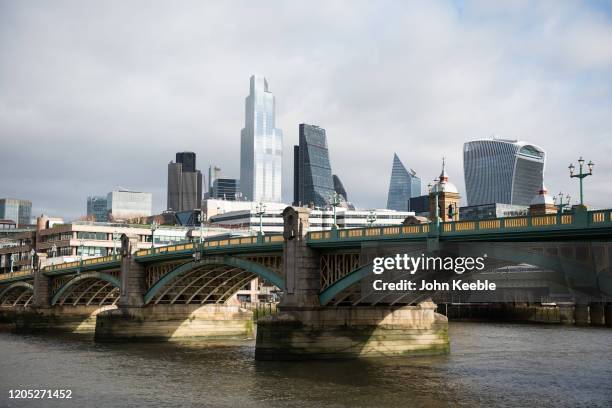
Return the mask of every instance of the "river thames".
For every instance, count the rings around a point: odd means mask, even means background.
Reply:
[[[451,353],[447,356],[322,362],[254,362],[254,343],[246,341],[228,345],[209,343],[158,343],[96,344],[91,339],[81,337],[31,336],[0,333],[0,406],[5,407],[284,407],[399,407],[498,406],[503,407],[534,406],[543,407],[612,406],[612,329],[533,325],[450,322]],[[69,400],[9,400],[10,389],[71,389],[73,398]]]

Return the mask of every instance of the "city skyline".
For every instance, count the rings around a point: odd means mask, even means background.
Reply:
[[[328,131],[331,159],[353,201],[361,207],[385,207],[386,187],[376,180],[388,180],[388,157],[394,152],[412,158],[409,165],[417,170],[425,185],[437,175],[440,156],[448,157],[448,172],[465,198],[461,147],[465,141],[489,137],[496,132],[506,138],[526,140],[547,150],[546,183],[552,195],[560,191],[578,197],[578,182],[569,178],[567,166],[581,155],[596,163],[595,176],[585,182],[586,203],[605,208],[612,202],[611,165],[604,160],[611,154],[610,133],[612,46],[609,9],[593,3],[554,5],[507,5],[491,10],[485,5],[446,3],[409,6],[390,3],[385,7],[326,5],[318,8],[304,5],[297,12],[280,3],[244,11],[225,5],[196,5],[172,8],[154,7],[144,11],[127,4],[121,14],[101,5],[86,6],[2,4],[0,34],[12,41],[0,44],[5,57],[0,74],[0,172],[11,175],[0,180],[1,196],[32,200],[33,212],[75,218],[83,215],[86,197],[119,186],[153,193],[155,214],[164,208],[167,151],[193,150],[203,163],[220,163],[226,176],[238,178],[239,129],[243,126],[245,79],[254,73],[269,77],[277,100],[276,127],[284,130],[283,201],[292,202],[292,146],[297,143],[298,123],[318,123]],[[315,23],[320,29],[305,36],[289,28],[297,24]],[[273,8],[279,27],[263,27],[255,23],[269,14]],[[233,26],[223,26],[218,22],[231,15]],[[209,33],[217,33],[218,42],[209,39]],[[503,14],[505,24],[496,24]],[[107,31],[111,23],[117,30]]]

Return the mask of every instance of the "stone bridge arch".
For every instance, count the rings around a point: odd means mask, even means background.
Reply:
[[[144,295],[144,304],[205,304],[210,303],[223,304],[235,293],[256,277],[262,278],[282,290],[285,286],[285,281],[279,272],[252,260],[230,256],[220,256],[216,257],[208,257],[198,261],[191,261],[180,265],[170,270],[153,283]]]
[[[32,300],[34,292],[33,285],[26,282],[18,281],[11,284],[0,290],[0,306],[7,306],[11,307],[20,306],[28,306]]]

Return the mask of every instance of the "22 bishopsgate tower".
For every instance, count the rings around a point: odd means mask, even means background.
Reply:
[[[241,132],[241,155],[240,180],[243,197],[248,200],[257,201],[281,202],[282,161],[282,130],[275,128],[275,96],[269,91],[267,79],[255,75],[250,77],[250,92],[245,101],[245,126]]]

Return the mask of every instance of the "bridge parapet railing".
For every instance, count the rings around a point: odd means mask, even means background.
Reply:
[[[565,229],[610,226],[612,222],[612,210],[598,210],[580,213],[563,213],[532,216],[526,216],[499,218],[483,220],[470,220],[441,222],[439,232],[443,235],[467,235],[481,232],[492,233],[518,232],[532,230]],[[428,233],[430,228],[435,229],[435,224],[426,224],[378,227],[372,227],[310,232],[308,236],[309,241],[355,240],[373,238],[389,238],[424,235]]]
[[[416,225],[408,225],[386,226],[377,227],[355,228],[321,231],[313,231],[308,233],[308,241],[323,241],[339,239],[344,240],[367,238],[386,237],[398,237],[423,235],[429,232],[429,224],[418,224]]]
[[[24,278],[33,276],[33,272],[32,270],[28,268],[29,269],[24,269],[17,271],[7,273],[3,274],[0,274],[0,282],[3,281],[12,280],[18,278]]]
[[[188,251],[196,251],[202,245],[203,250],[211,249],[210,250],[229,247],[264,245],[269,244],[282,243],[284,239],[281,234],[273,234],[267,235],[228,238],[207,239],[201,244],[197,242],[192,242],[140,250],[135,253],[137,257],[147,256],[159,254],[174,253]]]
[[[589,219],[590,223],[595,224],[608,223],[612,222],[612,210],[595,210],[597,211],[593,211],[589,212]]]
[[[69,262],[65,262],[56,264],[48,265],[43,268],[43,271],[48,272],[58,271],[75,268],[82,267],[87,267],[105,263],[116,262],[121,260],[121,255],[115,254],[114,255],[110,255]]]
[[[474,221],[454,221],[441,223],[441,234],[469,234],[484,230],[488,233],[499,233],[529,230],[561,229],[572,228],[584,228],[609,226],[612,222],[612,210],[598,210],[581,213],[562,213],[532,216],[509,217]]]

